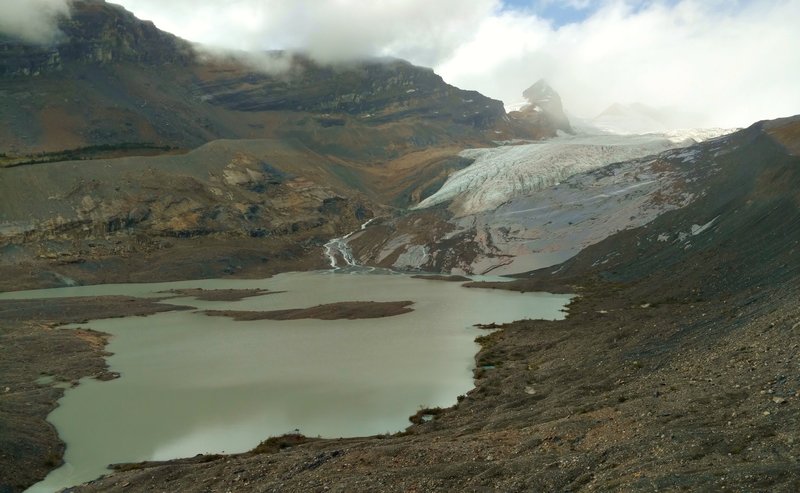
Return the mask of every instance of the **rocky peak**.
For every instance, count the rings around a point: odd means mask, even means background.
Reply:
[[[0,76],[25,76],[58,71],[71,64],[104,64],[123,61],[154,64],[181,63],[192,58],[192,49],[189,43],[156,28],[152,22],[142,21],[120,6],[109,4],[102,0],[77,0],[71,4],[71,16],[60,19],[58,26],[62,34],[55,43],[48,45],[35,44],[12,38],[0,36]]]
[[[562,102],[559,94],[543,79],[541,79],[523,92],[523,97],[527,100],[528,104],[519,111],[528,119],[544,120],[553,126],[556,130],[560,130],[571,133],[572,129],[568,119],[564,112]]]

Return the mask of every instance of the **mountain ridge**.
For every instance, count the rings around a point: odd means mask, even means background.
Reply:
[[[431,70],[398,60],[364,61],[325,66],[299,54],[283,54],[285,70],[272,74],[258,67],[258,62],[230,54],[210,54],[133,16],[130,12],[100,0],[74,1],[71,17],[59,20],[64,37],[53,45],[37,45],[7,38],[0,39],[0,74],[4,79],[4,91],[0,96],[5,110],[1,116],[14,124],[0,133],[0,140],[7,154],[23,155],[92,146],[143,143],[187,149],[218,138],[263,138],[277,131],[263,123],[284,112],[283,120],[311,113],[322,128],[347,124],[371,127],[420,117],[439,126],[448,139],[464,138],[488,143],[497,129],[510,135],[521,132],[506,122],[501,102],[448,85]],[[68,120],[70,133],[49,131],[46,121],[57,117]],[[417,142],[425,146],[432,144],[423,138]]]

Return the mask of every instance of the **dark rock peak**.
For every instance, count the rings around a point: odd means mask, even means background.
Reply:
[[[99,45],[112,50],[110,54],[106,52],[96,61],[109,61],[113,55],[129,60],[159,62],[182,61],[192,51],[189,43],[169,33],[159,30],[152,22],[140,20],[121,6],[110,4],[102,0],[80,0],[73,3],[72,16],[64,21],[61,26],[69,40],[66,44],[78,47],[84,49]]]
[[[564,112],[562,102],[559,95],[544,79],[540,79],[534,84],[523,92],[523,97],[530,103],[520,111],[527,119],[536,120],[536,121],[545,120],[556,129],[571,133],[573,132],[568,119]]]
[[[0,76],[23,76],[58,71],[71,64],[80,63],[102,64],[125,61],[153,64],[183,63],[193,58],[193,51],[189,43],[159,29],[151,22],[140,20],[122,7],[99,0],[76,0],[71,5],[71,16],[60,19],[58,27],[61,34],[53,45],[38,45],[11,38],[0,36]]]

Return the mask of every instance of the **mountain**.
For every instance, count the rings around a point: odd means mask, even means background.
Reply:
[[[0,118],[9,124],[0,127],[0,226],[0,270],[8,288],[76,282],[98,282],[143,275],[162,279],[248,272],[254,276],[286,268],[323,267],[322,246],[327,239],[345,233],[381,210],[414,204],[437,189],[453,171],[463,168],[468,161],[457,155],[465,147],[490,145],[497,139],[536,137],[538,129],[507,119],[501,102],[450,86],[432,71],[400,60],[373,60],[325,66],[297,54],[267,53],[257,56],[209,54],[136,18],[121,7],[98,0],[79,0],[72,3],[72,16],[60,21],[61,38],[53,45],[37,45],[10,38],[0,38]]]
[[[73,3],[70,17],[61,19],[58,26],[60,32],[55,43],[49,44],[26,43],[12,37],[0,35],[0,77],[36,76],[67,71],[76,63],[87,65],[107,65],[115,63],[132,62],[149,65],[188,64],[193,58],[193,50],[190,44],[170,34],[159,30],[150,22],[140,21],[120,7],[97,0],[79,0]]]
[[[143,144],[188,149],[217,138],[261,138],[279,135],[285,126],[289,136],[347,124],[366,129],[407,120],[413,128],[412,135],[404,135],[401,143],[413,148],[456,139],[479,139],[505,116],[501,103],[471,91],[463,91],[448,85],[430,70],[397,60],[375,60],[343,66],[322,66],[299,55],[267,54],[243,64],[240,57],[212,56],[197,52],[191,45],[138,19],[122,8],[97,0],[74,1],[72,17],[61,21],[62,41],[52,46],[31,45],[14,39],[0,39],[0,73],[3,77],[2,103],[4,120],[9,122],[0,137],[7,155],[22,155],[98,146],[123,148]],[[262,66],[277,56],[287,68],[278,73],[269,74]],[[437,128],[417,128],[411,121],[424,118]],[[57,120],[63,123],[55,128],[51,122]]]
[[[512,119],[523,122],[536,128],[550,129],[551,136],[555,136],[557,131],[573,133],[569,120],[565,114],[560,96],[544,79],[541,79],[522,93],[526,103],[522,104],[516,111],[512,111],[509,115]]]

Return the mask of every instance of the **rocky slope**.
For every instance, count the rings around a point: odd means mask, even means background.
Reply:
[[[271,141],[216,141],[184,155],[54,163],[3,169],[0,184],[0,271],[5,272],[3,287],[20,289],[26,285],[58,285],[67,282],[96,283],[153,276],[164,279],[185,276],[231,275],[246,270],[255,276],[288,268],[323,267],[321,247],[328,238],[355,227],[373,215],[374,204],[335,176],[340,165],[297,146]]]

